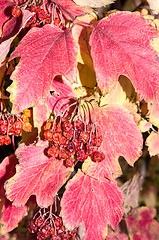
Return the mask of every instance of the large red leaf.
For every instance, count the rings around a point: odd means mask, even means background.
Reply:
[[[17,149],[16,154],[19,159],[20,164],[16,166],[16,174],[10,179],[8,181],[5,186],[6,190],[7,199],[11,200],[16,207],[24,206],[27,201],[31,195],[36,195],[37,204],[42,207],[47,207],[53,204],[53,198],[57,192],[66,180],[70,172],[70,168],[66,168],[63,164],[63,162],[53,158],[49,158],[44,155],[44,150],[47,146],[47,142],[40,141],[36,146],[34,145],[24,146],[23,144]]]
[[[1,38],[2,31],[2,27],[5,22],[11,17],[11,12],[13,4],[13,1],[9,0],[1,0],[0,3],[0,36]]]
[[[102,162],[96,163],[90,161],[86,161],[83,166],[83,171],[89,175],[94,177],[99,178],[103,176],[110,178],[113,176],[116,177],[121,174],[121,170],[118,161],[119,156],[123,156],[129,164],[129,165],[133,166],[134,162],[138,159],[141,154],[141,151],[143,143],[142,135],[137,125],[134,121],[133,117],[128,110],[123,107],[118,106],[114,105],[108,105],[103,107],[94,107],[94,111],[96,115],[96,122],[101,126],[103,134],[103,142],[100,148],[105,153],[105,158]]]
[[[94,29],[90,38],[91,52],[97,77],[97,81],[100,88],[104,94],[112,89],[121,74],[125,75],[130,78],[137,92],[140,99],[144,98],[147,100],[152,98],[158,92],[159,88],[159,68],[158,55],[156,51],[151,47],[150,42],[153,38],[158,37],[158,32],[139,15],[135,13],[127,12],[116,12],[101,20],[97,26]]]
[[[73,89],[71,87],[68,83],[59,76],[57,76],[52,82],[51,87],[51,91],[53,91],[53,93],[48,96],[44,104],[40,105],[41,104],[38,104],[35,106],[33,111],[34,115],[34,126],[40,128],[43,124],[49,117],[52,111],[56,112],[55,113],[59,111],[60,105],[64,102],[62,101],[66,102],[69,101],[65,98],[73,97],[74,95]],[[61,100],[59,99],[63,99],[63,101]]]
[[[20,56],[21,58],[19,63],[15,70],[11,76],[13,83],[8,89],[11,94],[11,100],[13,103],[13,112],[17,112],[29,107],[34,106],[38,103],[42,104],[48,95],[50,90],[51,82],[56,75],[62,75],[71,81],[74,80],[76,73],[76,58],[77,50],[75,42],[71,34],[70,29],[64,31],[57,27],[53,25],[46,25],[42,28],[32,28],[28,33],[22,40],[20,44],[12,54],[11,59]]]
[[[61,213],[63,219],[66,226],[71,229],[81,224],[85,224],[86,230],[86,239],[92,240],[97,239],[105,239],[107,232],[107,224],[111,224],[114,229],[121,219],[123,214],[123,210],[122,206],[123,202],[122,195],[120,189],[116,186],[115,182],[110,181],[104,178],[100,181],[97,180],[86,175],[79,171],[76,176],[70,181],[66,187],[66,190],[62,198],[61,205],[62,208]]]
[[[26,206],[18,208],[17,208],[14,206],[12,204],[9,200],[7,200],[5,196],[4,185],[5,181],[11,177],[15,174],[15,167],[18,162],[14,154],[10,156],[5,158],[1,164],[0,165],[0,192],[1,208],[2,206],[1,213],[0,223],[1,225],[1,234],[3,231],[4,235],[5,233],[11,231],[18,226],[18,224],[27,213],[28,211],[28,207]]]

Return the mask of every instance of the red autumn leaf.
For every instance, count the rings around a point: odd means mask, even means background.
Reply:
[[[51,83],[53,78],[57,75],[62,75],[71,81],[74,80],[76,73],[76,56],[77,50],[75,42],[71,34],[70,29],[64,31],[57,27],[53,25],[46,25],[42,28],[32,28],[28,33],[22,40],[20,44],[12,54],[11,59],[20,56],[21,58],[19,63],[15,70],[11,76],[13,83],[8,89],[11,94],[11,100],[13,103],[13,112],[18,112],[29,107],[34,106],[38,103],[42,104],[49,94]]]
[[[27,206],[17,208],[14,206],[12,206],[12,203],[8,200],[7,200],[5,196],[4,185],[5,181],[11,177],[15,174],[15,167],[18,162],[17,157],[16,159],[15,155],[11,155],[11,156],[5,158],[1,164],[0,165],[0,193],[1,205],[3,202],[1,213],[0,223],[1,225],[1,234],[3,231],[4,235],[5,233],[11,231],[18,226],[19,223],[22,219],[27,213],[28,209]]]
[[[151,157],[152,156],[158,155],[159,157],[159,133],[154,132],[150,132],[152,133],[147,137],[146,142],[147,147],[148,145],[148,149]]]
[[[53,198],[57,192],[64,183],[69,175],[70,169],[65,167],[63,164],[63,162],[53,158],[49,158],[44,155],[44,149],[48,146],[48,142],[39,141],[38,144],[34,145],[33,144],[28,146],[20,145],[16,152],[16,156],[18,157],[19,161],[19,165],[16,166],[16,174],[12,178],[8,180],[5,186],[6,190],[6,195],[9,200],[13,201],[13,204],[17,207],[25,206],[24,205],[27,201],[31,195],[36,195],[37,204],[42,207],[47,207],[53,204]]]
[[[65,98],[74,96],[74,94],[73,90],[69,84],[59,76],[58,76],[52,81],[51,90],[52,91],[54,92],[48,96],[44,104],[43,105],[37,104],[34,108],[34,112],[33,110],[34,116],[34,126],[40,128],[44,122],[48,119],[52,111],[54,110],[55,114],[59,110],[61,103],[68,101]],[[58,100],[62,98],[64,99],[61,101]]]
[[[1,0],[0,3],[0,36],[1,38],[2,31],[2,27],[5,22],[11,17],[11,14],[13,3],[11,0]]]
[[[121,219],[123,214],[123,210],[122,206],[123,202],[122,195],[120,189],[116,186],[115,182],[110,181],[104,178],[100,181],[97,180],[86,175],[79,171],[76,176],[67,184],[66,189],[62,198],[61,205],[62,209],[60,213],[66,226],[71,229],[81,224],[85,224],[86,230],[86,239],[92,240],[97,239],[105,239],[107,232],[107,225],[111,224],[114,229]]]
[[[119,156],[123,156],[129,164],[129,165],[133,166],[134,162],[138,159],[141,154],[141,151],[143,143],[142,135],[137,125],[134,121],[133,117],[128,110],[123,107],[112,105],[108,105],[103,107],[95,107],[94,112],[96,115],[96,122],[101,126],[103,135],[103,142],[100,148],[105,154],[105,159],[99,163],[95,163],[91,161],[86,161],[83,166],[83,171],[89,175],[98,178],[102,177],[103,175],[108,178],[115,177],[119,176],[121,174],[121,170],[118,161]]]
[[[149,101],[148,106],[149,111],[148,118],[149,116],[149,121],[156,126],[159,127],[159,94],[157,94],[154,98],[151,103]]]
[[[159,90],[159,68],[158,55],[156,51],[151,47],[150,42],[153,38],[158,37],[158,32],[139,15],[135,13],[127,12],[116,12],[101,20],[98,24],[94,29],[90,38],[91,52],[97,77],[97,82],[100,88],[104,94],[112,89],[115,84],[118,80],[118,77],[123,74],[127,76],[132,82],[138,94],[139,98],[147,100],[153,98]]]
[[[83,7],[77,5],[71,0],[66,0],[68,1],[62,0],[58,0],[57,3],[58,4],[60,4],[61,8],[62,6],[61,10],[65,17],[69,20],[71,19],[72,21],[72,17],[68,14],[67,15],[67,11],[71,13],[71,15],[75,18],[77,16],[78,16],[82,15],[88,12],[88,10]]]
[[[3,40],[2,38],[3,42],[0,45],[0,67],[2,62],[3,62],[7,55],[10,49],[10,46],[12,42],[20,31],[21,31],[22,28],[24,28],[27,22],[34,14],[27,10],[24,10],[22,11],[23,13],[21,21],[21,25],[17,28],[13,28],[15,27],[10,24],[10,22],[11,20],[6,23],[3,29],[4,30],[3,33]],[[12,38],[10,38],[4,41],[5,37],[6,34],[6,38],[11,37],[9,36],[8,36],[8,29],[7,28],[9,27],[12,32]],[[5,33],[5,29],[7,30],[6,32]],[[18,33],[17,31],[18,28]],[[16,25],[16,22],[15,23]]]
[[[129,232],[130,239],[137,240],[155,240],[159,239],[159,224],[154,218],[156,214],[156,210],[154,208],[148,207],[142,207],[133,211],[132,214],[130,214],[128,218],[125,219],[125,220],[127,224],[127,228]]]

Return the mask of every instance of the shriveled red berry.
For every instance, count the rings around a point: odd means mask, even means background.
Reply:
[[[41,232],[39,232],[41,231],[37,232],[37,240],[46,240],[46,239],[45,235]]]
[[[53,137],[54,144],[59,145],[66,146],[67,144],[67,140],[64,136],[63,137],[61,133],[55,133],[54,132]]]
[[[80,149],[82,150],[79,150],[76,152],[76,156],[78,160],[78,161],[82,161],[82,162],[86,160],[88,157],[88,153],[87,155],[83,149]]]
[[[44,224],[45,220],[43,218],[39,217],[35,219],[35,225],[38,227],[40,227]]]
[[[65,226],[63,224],[58,230],[58,234],[60,235],[61,234],[65,231]]]
[[[62,218],[58,217],[54,220],[54,221],[55,226],[58,230],[63,224]]]
[[[99,151],[96,151],[92,153],[92,160],[96,162],[100,162],[105,159],[105,157],[104,153]]]
[[[71,142],[73,141],[69,141],[67,147],[66,146],[66,151],[68,155],[74,155],[76,151],[75,152],[75,147],[73,143]]]
[[[50,229],[50,225],[44,225],[46,226],[42,227],[41,231],[46,238],[48,238],[51,234]]]
[[[75,151],[76,150],[79,150],[80,149],[82,144],[78,139],[74,139],[73,141],[72,139],[72,142],[74,146]]]
[[[50,231],[52,238],[55,234],[56,233],[55,228],[51,227],[50,230]]]
[[[70,122],[66,120],[66,122],[65,120],[62,124],[63,131],[66,131],[67,132],[71,130],[72,128],[73,130],[73,127],[71,123],[72,122]]]
[[[65,160],[65,166],[68,167],[72,167],[74,163],[74,158],[70,158],[72,157],[68,158]]]
[[[91,155],[94,151],[94,146],[87,144],[86,147],[86,152],[90,157]]]
[[[69,130],[71,131],[64,131],[63,134],[67,139],[69,139],[73,138],[74,134],[74,130],[72,129]]]
[[[78,120],[74,122],[74,129],[83,131],[84,129],[84,123],[80,120]]]
[[[61,160],[65,160],[69,157],[67,153],[65,152],[67,151],[61,150],[59,152],[59,159]]]
[[[56,126],[56,130],[54,130],[58,133],[62,133],[62,128],[61,123],[58,123]]]
[[[48,154],[48,156],[57,158],[59,153],[59,149],[57,147],[53,146],[54,147],[49,148],[47,152]]]
[[[5,135],[4,138],[4,144],[7,145],[11,144],[11,138],[7,135]]]
[[[61,21],[57,18],[56,17],[53,21],[53,23],[55,26],[59,26],[60,22]]]
[[[90,134],[88,132],[84,132],[84,131],[80,133],[79,140],[83,142],[84,144],[88,142],[89,140]]]
[[[12,16],[15,17],[20,17],[22,13],[21,9],[18,7],[13,7],[12,12]]]
[[[45,130],[44,133],[44,138],[49,141],[52,141],[53,139],[53,132],[50,130]]]
[[[29,224],[29,226],[28,230],[32,233],[33,233],[37,232],[38,228],[38,227],[35,223],[33,219]]]
[[[51,122],[46,122],[43,128],[45,130],[50,130],[51,128]]]

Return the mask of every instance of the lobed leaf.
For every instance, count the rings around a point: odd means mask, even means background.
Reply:
[[[64,223],[68,228],[73,228],[81,224],[84,224],[86,228],[86,239],[92,240],[97,239],[105,239],[107,232],[107,225],[111,224],[114,229],[121,219],[123,214],[123,209],[122,207],[123,201],[121,192],[114,182],[104,178],[99,181],[86,175],[79,171],[73,179],[67,184],[66,189],[62,198],[61,205],[62,208],[61,213]]]
[[[37,145],[33,145],[25,146],[24,144],[20,145],[16,151],[16,155],[19,159],[19,165],[16,166],[16,174],[12,178],[7,181],[5,185],[7,198],[11,201],[13,201],[13,204],[17,207],[25,206],[24,205],[27,201],[31,195],[36,195],[37,203],[40,207],[47,207],[53,204],[53,198],[57,192],[67,179],[69,175],[70,169],[65,167],[63,164],[63,162],[53,158],[49,158],[44,155],[44,149],[48,146],[47,142],[39,141]]]
[[[119,76],[122,74],[128,77],[132,82],[138,94],[140,100],[144,98],[146,100],[152,99],[156,95],[159,90],[159,68],[158,55],[151,45],[150,42],[152,39],[158,36],[158,32],[144,19],[139,15],[135,13],[127,12],[117,12],[111,14],[100,21],[96,27],[94,27],[90,40],[91,52],[97,77],[97,82],[103,94],[105,94],[111,90],[118,80]]]
[[[42,28],[32,28],[28,33],[22,40],[20,44],[16,49],[11,56],[11,60],[16,57],[21,57],[20,61],[15,70],[11,76],[13,83],[8,89],[11,94],[10,98],[13,104],[13,112],[18,112],[29,107],[34,106],[38,103],[42,104],[49,94],[51,83],[55,76],[62,75],[68,79],[73,81],[76,74],[76,55],[77,51],[75,42],[71,34],[70,29],[64,31],[57,27],[53,25],[46,25]]]

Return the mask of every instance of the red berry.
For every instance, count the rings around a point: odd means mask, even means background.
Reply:
[[[84,131],[80,133],[79,140],[83,142],[84,144],[88,142],[90,135],[88,132],[84,132]]]
[[[55,234],[55,228],[51,227],[50,230],[50,231],[52,238]]]
[[[48,154],[48,156],[57,158],[59,153],[59,149],[57,147],[53,146],[54,147],[49,148],[47,152]]]
[[[22,130],[23,126],[23,123],[19,120],[18,120],[14,122],[13,126],[14,130]]]
[[[58,230],[63,224],[63,222],[61,218],[59,217],[57,217],[54,221],[55,226]]]
[[[59,235],[63,233],[65,230],[65,226],[63,225],[59,228],[58,233]]]
[[[87,155],[83,149],[80,149],[82,150],[79,150],[76,152],[76,156],[78,160],[78,161],[82,161],[82,162],[86,160],[88,157],[88,153]]]
[[[59,145],[66,146],[67,144],[67,140],[64,136],[63,137],[61,133],[55,133],[54,132],[53,137],[54,144]]]
[[[23,130],[26,132],[31,132],[32,130],[32,126],[29,122],[25,122],[23,126]]]
[[[72,129],[69,130],[71,131],[64,131],[63,134],[67,139],[71,139],[74,135],[74,130]]]
[[[67,151],[61,150],[59,152],[59,159],[62,160],[66,160],[68,157],[67,153],[65,152]]]
[[[7,145],[11,144],[11,138],[7,135],[5,135],[4,138],[4,144]]]
[[[41,231],[37,232],[37,240],[46,240],[46,239],[45,235],[41,232],[39,232]]]
[[[32,233],[33,233],[37,232],[38,228],[33,219],[29,224],[29,226],[28,230]]]
[[[0,135],[0,146],[4,145],[4,136],[2,135]]]
[[[92,160],[96,162],[100,162],[105,159],[105,156],[103,152],[96,151],[92,153]]]
[[[86,147],[86,153],[90,156],[94,151],[94,146],[87,144]]]
[[[50,230],[50,226],[48,225],[44,225],[46,226],[42,227],[41,231],[45,237],[46,238],[48,238],[51,234]]]
[[[50,130],[45,130],[44,133],[44,138],[49,141],[52,141],[53,139],[53,132]]]
[[[37,227],[40,227],[44,224],[45,220],[43,218],[39,217],[37,219],[36,217],[35,224]]]
[[[72,124],[68,121],[67,120],[62,123],[62,127],[63,131],[66,131],[67,132],[71,130],[72,128],[73,130],[73,128]]]
[[[15,17],[20,17],[22,13],[21,9],[18,7],[13,7],[12,12],[12,16]]]
[[[74,163],[74,158],[67,158],[65,161],[65,166],[68,167],[72,167]]]
[[[4,125],[0,125],[0,133],[3,134],[3,135],[7,133],[8,127],[9,126]]]
[[[80,149],[82,144],[79,140],[75,139],[72,141],[72,142],[74,146],[75,151],[76,150],[79,150]]]
[[[84,129],[84,123],[80,120],[78,120],[74,122],[74,129],[83,131]]]
[[[73,141],[69,141],[67,146],[66,151],[68,155],[74,155],[76,151],[75,152],[75,147],[73,143],[71,142]]]

